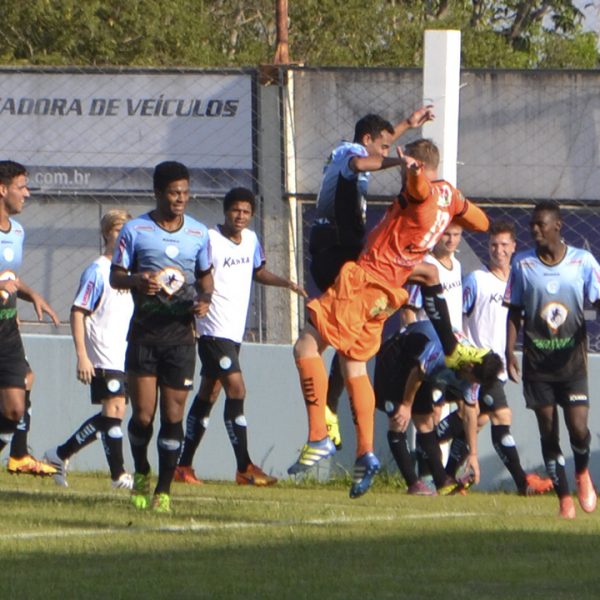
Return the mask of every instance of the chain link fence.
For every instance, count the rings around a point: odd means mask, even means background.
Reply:
[[[234,184],[253,188],[261,202],[253,226],[263,238],[269,269],[283,275],[298,276],[312,292],[307,262],[307,238],[327,154],[343,139],[352,139],[356,119],[373,111],[396,123],[422,104],[422,71],[417,69],[326,69],[281,67],[264,70],[105,70],[1,69],[0,123],[5,144],[4,156],[28,165],[34,192],[18,220],[25,226],[26,242],[22,279],[45,296],[66,322],[81,271],[102,250],[98,226],[102,213],[115,206],[126,207],[134,216],[153,208],[151,176],[153,166],[162,160],[180,160],[190,167],[192,194],[188,212],[211,227],[222,220],[222,196]],[[461,72],[458,184],[464,193],[485,208],[491,217],[512,220],[517,228],[519,249],[531,245],[528,226],[532,206],[540,199],[557,199],[563,208],[565,241],[587,248],[600,258],[600,231],[598,148],[600,125],[600,75],[595,72],[465,71]],[[284,306],[270,301],[267,290],[254,291],[246,338],[253,341],[292,340],[296,331],[277,337],[281,325],[274,319],[290,308],[302,325],[303,303],[290,298]],[[401,185],[399,172],[394,169],[371,176],[368,223],[373,226]],[[466,234],[465,243],[471,255],[484,262],[487,258],[487,236]],[[600,352],[600,328],[590,319],[591,349]],[[25,302],[19,311],[24,322],[36,320]],[[400,140],[403,144],[421,136],[421,130],[411,130]]]
[[[568,244],[586,248],[600,259],[600,232],[598,149],[600,129],[600,76],[595,72],[461,71],[458,161],[458,187],[486,210],[491,219],[503,219],[515,222],[519,250],[531,246],[529,224],[532,208],[539,199],[555,199],[560,203],[563,213],[563,235]],[[322,168],[328,154],[341,139],[351,139],[355,121],[368,112],[377,112],[394,123],[422,103],[422,75],[420,70],[315,70],[295,72],[295,138],[299,208],[303,245],[299,260],[308,284],[307,240]],[[377,222],[401,184],[397,169],[373,174],[369,188],[370,194],[368,221],[370,226]],[[466,273],[488,259],[487,236],[465,232],[461,259]],[[591,350],[600,352],[600,331],[594,310],[587,311]],[[419,136],[422,132],[411,130],[399,141],[403,144]],[[432,99],[439,105],[443,98]]]

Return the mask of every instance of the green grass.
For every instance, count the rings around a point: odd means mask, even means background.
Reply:
[[[131,509],[125,492],[111,490],[107,475],[71,474],[69,489],[57,488],[52,481],[1,473],[0,478],[0,598],[177,598],[311,598],[326,600],[341,598],[574,598],[597,598],[600,592],[600,515],[587,515],[578,509],[578,519],[567,523],[556,517],[558,504],[554,495],[525,499],[512,494],[469,493],[467,497],[411,498],[392,481],[379,483],[367,496],[350,501],[346,484],[286,483],[267,489],[239,487],[229,483],[208,483],[203,486],[173,485],[173,516],[161,516]]]

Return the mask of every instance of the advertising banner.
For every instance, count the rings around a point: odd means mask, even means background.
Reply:
[[[30,172],[30,185],[43,193],[126,193],[151,191],[153,166],[164,160],[178,160],[190,168],[192,192],[196,194],[220,194],[236,185],[253,188],[253,162],[252,121],[253,107],[252,76],[238,73],[140,72],[81,73],[75,72],[21,72],[0,70],[0,127],[3,139],[3,157],[22,162]]]

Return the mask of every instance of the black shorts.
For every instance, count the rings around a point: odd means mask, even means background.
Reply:
[[[198,354],[202,364],[201,371],[201,375],[214,379],[218,379],[229,374],[241,372],[239,360],[239,355],[241,344],[225,338],[220,338],[209,336],[203,336],[198,339],[197,346]]]
[[[414,356],[418,354],[427,340],[420,334],[407,335],[396,334],[386,340],[377,354],[374,373],[374,388],[377,408],[389,416],[393,414],[402,400],[407,379],[411,371],[418,363]],[[412,414],[431,414],[434,404],[438,401],[443,401],[443,395],[430,381],[423,381],[415,396],[412,408]]]
[[[589,405],[588,382],[587,377],[582,377],[574,380],[554,382],[523,380],[523,390],[527,408],[534,410],[541,407],[559,405],[564,408],[573,405]]]
[[[315,283],[319,290],[323,292],[330,287],[334,282],[343,265],[350,260],[356,260],[360,253],[360,248],[353,248],[334,246],[312,255],[310,263],[310,272]]]
[[[121,371],[95,368],[95,375],[92,379],[90,390],[91,400],[92,404],[100,404],[104,401],[116,397],[125,397],[127,401],[126,380],[125,373]]]
[[[155,376],[159,385],[163,385],[178,390],[192,390],[195,367],[195,350],[193,345],[143,345],[129,342],[127,349],[125,367],[126,373],[141,376]]]
[[[498,379],[497,378],[493,384],[485,388],[482,386],[480,389],[478,399],[480,414],[487,414],[495,411],[499,409],[508,407],[508,403],[504,388],[504,382]]]
[[[26,389],[26,378],[31,369],[26,359],[23,345],[20,336],[18,338],[11,340],[9,344],[0,350],[0,388],[19,388]]]

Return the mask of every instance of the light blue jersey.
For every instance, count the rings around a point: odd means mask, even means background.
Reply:
[[[21,225],[10,217],[10,227],[8,231],[0,231],[0,280],[13,280],[18,278],[23,256],[24,231]],[[18,335],[17,322],[17,295],[2,291],[0,294],[0,335],[5,344],[7,336],[13,336]]]
[[[524,314],[524,344],[523,377],[530,380],[547,381],[562,381],[587,375],[587,336],[584,315],[584,299],[594,304],[600,297],[600,266],[592,254],[585,250],[567,246],[563,260],[555,265],[547,265],[539,259],[535,249],[522,252],[515,256],[505,296],[505,302],[514,307],[522,309]]]
[[[334,246],[363,248],[366,224],[366,198],[370,172],[356,172],[351,168],[350,163],[354,157],[367,157],[368,153],[365,147],[358,143],[342,142],[331,154],[325,166],[320,189],[317,198],[316,209],[317,213],[311,232],[310,250],[313,255],[323,250]]]
[[[111,263],[132,273],[149,272],[157,274],[163,290],[154,296],[140,294],[132,290],[135,307],[128,338],[136,343],[170,345],[194,343],[192,307],[196,293],[195,283],[200,274],[211,269],[208,231],[205,225],[186,215],[180,229],[171,232],[163,229],[147,213],[126,223],[121,231]]]

